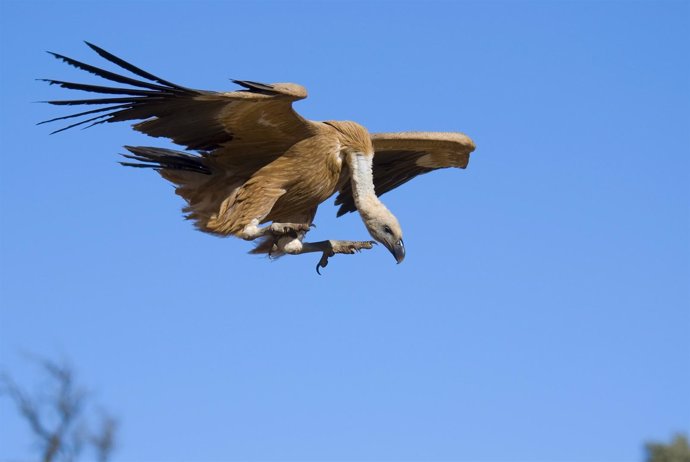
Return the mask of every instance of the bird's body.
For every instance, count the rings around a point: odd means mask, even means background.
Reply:
[[[316,269],[324,266],[332,253],[351,253],[371,246],[371,242],[343,241],[303,242],[320,204],[338,191],[339,215],[358,209],[370,234],[389,249],[400,263],[404,255],[401,230],[397,220],[377,197],[416,176],[438,168],[465,167],[474,146],[470,139],[458,133],[408,132],[372,135],[358,123],[338,121],[317,122],[304,119],[293,110],[292,102],[306,97],[306,89],[296,84],[264,84],[248,81],[236,81],[244,90],[221,93],[188,89],[158,78],[89,43],[99,55],[146,80],[133,79],[54,54],[67,63],[100,76],[136,88],[113,88],[52,80],[48,82],[70,89],[127,96],[122,97],[49,102],[57,105],[98,104],[106,107],[48,121],[102,113],[66,128],[89,122],[94,124],[127,120],[141,120],[133,128],[154,137],[167,137],[197,154],[152,147],[126,147],[130,152],[124,165],[155,168],[164,178],[176,184],[176,191],[188,204],[184,211],[200,230],[219,235],[232,235],[249,240],[260,239],[254,252],[276,254],[320,251],[324,254]]]
[[[258,219],[259,223],[269,222],[310,224],[319,204],[337,192],[339,184],[347,180],[346,175],[341,178],[344,163],[340,149],[343,140],[336,129],[324,123],[314,123],[314,134],[296,143],[279,156],[264,165],[238,166],[233,169],[223,169],[222,172],[239,172],[229,181],[239,186],[224,198],[220,206],[212,206],[213,214],[200,220],[199,224],[202,229],[214,233],[240,235],[245,226]]]

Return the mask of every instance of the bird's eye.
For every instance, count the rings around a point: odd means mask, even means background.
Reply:
[[[383,228],[384,232],[388,234],[391,234],[392,236],[392,231],[390,227],[387,225],[386,224]]]

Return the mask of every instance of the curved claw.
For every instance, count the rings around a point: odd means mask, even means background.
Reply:
[[[331,253],[323,252],[321,259],[317,262],[316,269],[317,274],[321,275],[320,270],[320,268],[324,268],[328,265],[328,261],[329,257],[333,256],[335,254]]]
[[[317,243],[311,243],[312,248],[317,247],[310,251],[321,250],[323,253],[321,258],[316,266],[316,270],[317,274],[321,275],[320,269],[325,268],[328,264],[328,259],[337,254],[355,254],[360,252],[364,249],[370,249],[377,243],[374,241],[325,241]]]
[[[274,254],[278,251],[277,240],[274,239],[274,241],[272,245],[270,251],[269,249],[268,255],[269,259],[270,259],[274,258]]]
[[[320,270],[320,268],[325,268],[328,264],[328,258],[325,253],[324,254],[317,264],[316,267],[316,271],[318,275],[321,275]]]

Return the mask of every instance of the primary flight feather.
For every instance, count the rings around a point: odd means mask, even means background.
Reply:
[[[54,53],[55,57],[73,66],[126,87],[99,86],[48,79],[43,80],[64,88],[107,95],[99,98],[47,101],[55,105],[93,105],[104,106],[40,123],[83,117],[53,133],[82,125],[90,126],[107,122],[137,121],[132,128],[151,136],[168,138],[192,153],[154,147],[127,147],[125,166],[156,169],[162,177],[176,184],[176,191],[188,204],[184,211],[200,230],[219,235],[232,235],[248,240],[259,240],[253,253],[267,253],[274,256],[312,252],[323,252],[316,271],[327,265],[329,257],[337,253],[351,254],[372,247],[373,241],[336,241],[304,242],[320,203],[337,193],[338,216],[357,210],[371,236],[386,247],[400,264],[405,255],[401,228],[397,219],[377,197],[420,175],[441,168],[454,167],[465,168],[475,147],[471,139],[461,133],[411,132],[371,134],[359,124],[347,121],[309,121],[295,112],[291,104],[308,96],[305,87],[291,83],[267,84],[242,80],[233,80],[241,89],[229,92],[213,92],[182,87],[149,73],[86,41],[89,47],[102,57],[137,77],[127,77]]]

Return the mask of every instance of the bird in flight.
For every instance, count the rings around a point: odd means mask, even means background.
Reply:
[[[262,83],[245,80],[232,80],[240,89],[227,92],[197,90],[171,83],[139,68],[93,44],[85,43],[104,59],[137,77],[130,77],[87,64],[56,53],[49,53],[70,65],[123,86],[103,86],[48,79],[40,79],[67,89],[102,94],[95,98],[46,101],[54,105],[99,107],[41,122],[45,123],[74,118],[80,120],[52,133],[83,125],[90,126],[107,122],[135,121],[134,129],[150,136],[167,138],[186,149],[182,151],[156,147],[126,146],[124,166],[153,169],[176,186],[176,193],[186,201],[185,214],[201,231],[222,236],[230,235],[258,242],[252,253],[277,256],[322,252],[315,270],[326,267],[329,258],[336,254],[352,254],[372,247],[375,241],[352,241],[332,240],[304,242],[319,205],[336,193],[337,216],[358,211],[371,237],[390,251],[399,264],[405,257],[402,230],[397,219],[380,200],[380,196],[416,177],[436,169],[451,167],[465,168],[476,145],[465,134],[450,132],[369,133],[362,125],[348,121],[311,121],[300,116],[292,107],[293,103],[308,96],[305,88],[295,83]]]

